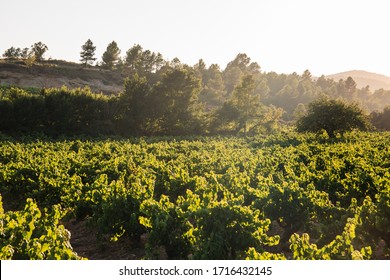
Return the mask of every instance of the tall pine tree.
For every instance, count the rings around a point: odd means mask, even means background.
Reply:
[[[80,53],[81,58],[80,61],[83,62],[85,67],[86,67],[94,61],[97,59],[95,58],[94,57],[96,48],[93,44],[93,43],[89,38],[83,46],[82,45],[82,50]]]
[[[119,56],[120,54],[120,50],[118,47],[117,43],[114,41],[112,41],[107,47],[106,51],[103,54],[102,58],[103,62],[103,66],[110,69],[113,69],[114,67],[118,62],[120,58]]]

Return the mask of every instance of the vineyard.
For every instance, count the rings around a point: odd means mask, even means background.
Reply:
[[[95,232],[98,242],[130,244],[142,250],[142,258],[151,259],[390,259],[390,133],[352,132],[341,138],[330,139],[325,135],[291,133],[244,138],[234,137],[170,137],[122,139],[45,139],[0,137],[0,259],[79,259],[88,257],[78,253],[72,246],[72,233],[66,228],[67,222],[84,223]]]

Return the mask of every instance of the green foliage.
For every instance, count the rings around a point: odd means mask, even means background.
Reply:
[[[36,60],[36,57],[34,52],[33,49],[27,48],[22,48],[24,49],[19,48],[11,47],[5,51],[3,54],[3,57],[11,61],[22,59],[28,67],[31,67]]]
[[[128,77],[125,81],[128,85],[123,95],[131,95],[135,97],[130,104],[125,98],[116,103],[114,96],[110,96],[112,103],[106,108],[101,110],[98,119],[103,119],[100,125],[106,128],[98,128],[109,134],[129,136],[150,135],[226,134],[235,135],[241,133],[249,135],[267,134],[277,132],[297,121],[299,131],[317,131],[326,130],[331,138],[340,133],[354,129],[368,129],[368,123],[361,110],[355,105],[345,105],[352,102],[363,105],[366,110],[382,110],[390,101],[388,91],[378,90],[373,93],[367,88],[357,89],[356,84],[351,77],[337,82],[321,77],[314,81],[308,69],[300,75],[294,73],[290,74],[262,73],[259,65],[243,53],[238,55],[223,69],[213,63],[208,69],[203,60],[193,66],[185,65],[176,58],[170,62],[164,60],[161,54],[144,49],[139,45],[135,45],[126,52],[126,56],[121,60],[118,45],[113,40],[103,55],[103,66],[110,70],[115,70],[117,79]],[[44,44],[36,43],[36,51],[10,49],[9,56],[21,58],[27,66],[45,74],[45,63],[35,64],[35,60],[40,60],[40,50],[45,50]],[[89,39],[82,47],[81,60],[85,65],[94,60],[94,46]],[[379,130],[387,130],[386,109],[383,113],[373,113],[371,121]],[[141,79],[147,79],[141,83],[148,84],[147,95],[144,88],[134,87],[129,94],[129,80],[135,80],[135,74]],[[100,71],[102,75],[107,75],[103,82],[105,86],[112,78],[112,71]],[[175,71],[185,71],[188,78],[179,77]],[[6,127],[15,127],[16,132],[20,132],[20,125],[11,124]],[[192,96],[190,106],[182,96]],[[5,112],[10,111],[11,104],[5,104]],[[67,129],[63,134],[79,134],[79,130],[69,133]],[[84,129],[83,134],[95,131],[96,129]],[[19,62],[9,58],[6,64]],[[92,115],[96,112],[90,112],[86,108],[86,114]],[[193,86],[195,94],[188,94]],[[41,127],[37,132],[48,132]],[[59,67],[58,71],[70,71]],[[80,126],[90,125],[78,122]],[[90,69],[91,74],[98,69]],[[194,78],[198,84],[194,86]],[[179,91],[188,93],[182,95]],[[38,105],[36,111],[42,108]],[[37,131],[35,127],[29,130]],[[325,99],[336,99],[340,101],[329,100]]]
[[[195,130],[197,126],[196,113],[197,108],[196,103],[200,89],[200,83],[192,71],[184,69],[177,69],[171,68],[163,74],[161,81],[155,84],[151,95],[151,105],[153,109],[151,114],[153,126],[157,133],[168,135],[188,134],[190,132]]]
[[[100,234],[109,234],[112,240],[116,241],[120,237],[125,234],[127,236],[139,238],[141,234],[145,232],[144,228],[138,221],[140,214],[140,206],[142,201],[149,198],[150,194],[141,183],[136,181],[131,184],[130,188],[127,188],[123,185],[125,180],[121,179],[108,182],[108,177],[103,174],[94,182],[89,193],[86,197],[90,197],[90,201],[89,205],[91,208],[93,216],[93,221]]]
[[[336,133],[338,132],[342,134],[353,129],[368,130],[368,122],[366,117],[360,108],[356,105],[348,105],[342,101],[322,99],[313,102],[308,105],[308,111],[307,115],[300,118],[297,122],[297,130],[301,132],[307,131],[314,132],[318,132],[322,130],[326,131],[330,137],[335,137]]]
[[[38,91],[31,92],[25,89],[10,87],[6,87],[0,91],[0,131],[12,134],[37,133],[44,133],[51,136],[68,135],[88,135],[93,136],[114,134],[127,136],[150,135],[177,135],[198,134],[202,133],[202,116],[197,101],[200,85],[193,72],[185,69],[170,69],[165,72],[160,82],[150,85],[144,76],[140,78],[136,73],[132,78],[125,79],[125,90],[119,97],[93,93],[88,87],[83,88],[69,89],[65,87],[45,89]]]
[[[390,240],[390,232],[389,228],[390,218],[390,199],[389,188],[385,186],[377,195],[374,201],[369,197],[366,198],[361,206],[357,207],[355,216],[359,223],[357,229],[358,234],[361,238],[361,242],[369,245],[378,252],[380,252],[382,258],[390,256],[390,251],[389,246],[384,246],[384,244],[389,244]]]
[[[185,217],[179,207],[172,203],[167,196],[163,195],[159,201],[151,200],[146,200],[141,206],[141,211],[143,214],[140,218],[140,223],[146,227],[150,228],[147,246],[146,248],[148,257],[153,259],[160,258],[161,251],[167,254],[168,259],[186,259],[192,250],[191,245],[191,238],[190,234],[192,227],[190,223],[186,221]]]
[[[371,121],[376,128],[380,130],[390,131],[390,106],[383,108],[383,112],[374,112],[370,114],[370,117]]]
[[[146,77],[139,77],[138,74],[134,74],[134,76],[130,78],[125,79],[124,86],[124,91],[121,95],[119,100],[121,105],[121,109],[122,117],[121,115],[122,125],[123,129],[125,129],[124,133],[127,134],[139,135],[147,132],[145,126],[147,119],[151,114],[148,99],[151,92],[151,88],[147,82]]]
[[[248,250],[246,253],[246,260],[286,260],[286,258],[285,256],[281,254],[277,254],[268,252],[265,252],[261,253],[257,252],[255,248],[252,247],[248,249]]]
[[[246,55],[248,54],[243,53],[239,53],[235,58],[235,59],[228,63],[227,66],[223,72],[226,90],[227,90],[227,95],[230,96],[237,85],[241,82],[244,75],[252,75],[260,73],[260,66],[255,62],[251,62],[251,58]]]
[[[44,132],[49,135],[57,135],[66,134],[70,135],[81,134],[97,135],[102,134],[109,134],[114,132],[114,128],[115,118],[117,114],[117,102],[115,97],[110,98],[100,94],[95,94],[87,87],[81,90],[80,88],[71,90],[65,87],[53,89],[46,89],[42,90],[37,93],[32,93],[23,89],[11,87],[7,89],[0,91],[0,120],[1,118],[0,130],[5,132],[16,133]]]
[[[48,213],[42,213],[32,199],[27,199],[26,205],[24,210],[15,212],[11,211],[5,212],[0,202],[0,259],[33,259],[37,260],[48,259],[81,259],[73,251],[69,242],[70,238],[70,233],[61,225],[57,225],[62,215],[59,207],[53,207],[52,211]]]
[[[236,106],[229,102],[225,102],[220,109],[217,110],[214,114],[211,120],[210,129],[213,132],[219,134],[229,134],[233,131],[237,132],[238,126],[237,120],[239,116],[239,112]]]
[[[240,200],[226,200],[218,201],[212,201],[207,207],[203,207],[193,214],[199,220],[196,224],[199,229],[195,234],[199,240],[198,248],[195,252],[195,258],[208,259],[231,259],[242,258],[246,249],[252,247],[258,250],[265,251],[264,246],[270,246],[277,245],[279,241],[279,236],[270,237],[266,234],[270,224],[270,220],[262,218],[260,211],[251,209],[250,207],[240,206]]]
[[[340,99],[348,103],[353,102],[362,106],[368,111],[381,111],[390,103],[389,91],[382,89],[371,92],[368,86],[358,89],[352,77],[335,81],[324,76],[314,80],[309,70],[305,70],[301,75],[296,73],[286,74],[278,74],[274,72],[263,73],[259,64],[251,61],[250,57],[244,53],[239,54],[222,69],[216,64],[211,64],[209,69],[201,58],[199,63],[192,66],[181,63],[179,59],[175,58],[171,61],[164,60],[162,54],[143,49],[139,44],[133,45],[122,59],[117,45],[114,40],[108,46],[102,57],[102,66],[109,70],[116,70],[116,76],[128,77],[136,74],[140,77],[145,77],[150,85],[156,84],[163,78],[164,74],[172,68],[183,68],[194,72],[201,84],[199,97],[199,101],[204,111],[202,128],[204,132],[209,132],[205,123],[215,124],[213,118],[219,115],[214,113],[223,107],[226,102],[231,102],[235,91],[240,88],[240,84],[246,76],[251,76],[254,82],[253,96],[260,98],[262,107],[277,108],[282,114],[272,127],[277,127],[279,122],[286,122],[291,123],[304,111],[302,107],[322,97],[333,99]],[[23,60],[28,67],[33,67],[36,60],[40,61],[47,48],[42,42],[33,45],[31,51],[28,47],[23,49],[12,47],[5,51],[3,56],[7,58],[6,64],[12,63],[19,64],[19,59]],[[89,39],[82,47],[81,62],[86,66],[95,59],[94,54],[95,48]],[[235,126],[228,131],[224,128],[232,126],[232,123],[224,124],[216,128],[214,132],[222,131],[231,134],[236,134],[238,129],[243,129],[242,113],[239,119],[235,119]],[[254,126],[257,134],[275,130],[273,128],[269,129],[269,122],[263,125],[256,122],[248,124],[248,128]],[[45,64],[50,67],[54,65],[62,67],[62,63],[52,61],[49,63],[38,63],[35,68],[38,72],[46,75]],[[108,78],[103,80],[105,85],[111,79],[112,71],[100,71]],[[150,128],[159,127],[155,119],[146,123]],[[385,119],[374,123],[379,124],[378,129],[385,129],[386,123]],[[251,102],[247,102],[245,106],[251,106]],[[70,71],[65,67],[64,72]],[[257,116],[261,120],[264,116]]]
[[[207,106],[211,108],[217,108],[221,106],[225,97],[226,93],[225,85],[223,80],[223,76],[221,72],[220,67],[216,64],[212,64],[207,70],[202,59],[198,65],[194,65],[194,69],[197,73],[201,79],[202,85],[202,90],[199,95],[199,100]]]
[[[113,69],[116,65],[118,62],[120,58],[119,56],[120,54],[120,50],[116,42],[114,41],[113,40],[110,44],[109,43],[105,52],[104,52],[102,56],[103,66],[109,69]]]
[[[248,128],[248,121],[256,117],[258,113],[260,106],[260,96],[256,94],[255,89],[255,81],[251,75],[247,75],[242,78],[241,83],[237,86],[235,88],[232,95],[231,102],[233,106],[237,108],[239,125],[238,129],[243,129],[246,136]]]
[[[43,60],[43,57],[46,52],[48,49],[48,48],[44,43],[40,42],[36,43],[34,43],[31,47],[31,51],[36,60],[39,61]]]
[[[124,61],[126,68],[130,73],[132,75],[137,74],[142,77],[143,76],[150,76],[150,74],[159,71],[162,67],[164,63],[164,59],[160,53],[156,53],[149,50],[144,50],[140,45],[136,44],[126,52],[126,56]]]
[[[89,64],[97,59],[94,57],[96,48],[93,44],[93,43],[89,38],[82,47],[82,51],[80,53],[80,57],[81,57],[80,61],[85,64],[83,65],[85,66],[89,65]]]
[[[318,249],[316,244],[311,244],[309,235],[305,233],[300,236],[297,234],[293,234],[290,239],[291,244],[290,248],[293,253],[293,259],[317,260],[346,259],[362,260],[363,259],[370,259],[372,252],[371,247],[367,247],[363,248],[359,251],[354,249],[354,247],[352,243],[355,238],[356,222],[354,219],[348,219],[347,223],[341,235],[337,235],[333,241],[319,249]]]
[[[10,212],[1,211],[3,219],[26,221],[34,220],[34,230],[30,238],[13,244],[3,243],[2,250],[4,258],[11,258],[12,251],[31,243],[36,230],[47,225],[46,220],[50,220],[53,232],[61,231],[60,220],[67,212],[67,217],[73,216],[78,220],[87,219],[97,233],[99,240],[109,240],[145,244],[146,258],[193,259],[281,259],[285,258],[306,259],[381,259],[389,257],[389,184],[390,180],[389,133],[346,133],[344,138],[329,141],[312,134],[288,133],[266,137],[245,138],[229,137],[170,137],[112,140],[52,140],[43,138],[39,140],[29,137],[16,139],[0,135],[0,191]],[[54,220],[52,211],[35,209],[36,205],[29,202],[28,212],[20,202],[30,198],[43,207],[60,211]],[[35,247],[29,254],[13,258],[50,258]],[[30,230],[30,226],[20,226],[21,236]],[[52,237],[55,247],[63,250],[57,238]],[[67,258],[70,256],[58,254],[55,258]],[[11,91],[16,96],[21,92]],[[36,218],[26,218],[29,214]]]
[[[261,115],[259,114],[261,106],[260,101],[260,96],[255,91],[255,81],[252,75],[246,75],[242,77],[241,83],[236,86],[229,101],[224,103],[222,107],[215,112],[212,126],[212,130],[216,132],[222,132],[232,130],[237,133],[242,129],[245,136],[249,128],[249,122],[252,122]]]
[[[16,59],[20,57],[21,56],[21,52],[20,48],[10,47],[9,49],[5,50],[4,54],[3,52],[3,57],[7,59]]]

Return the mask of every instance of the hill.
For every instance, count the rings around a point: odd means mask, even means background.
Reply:
[[[120,72],[116,71],[109,71],[93,66],[85,68],[80,64],[58,60],[43,61],[35,64],[29,67],[22,61],[12,61],[0,59],[0,84],[11,85],[16,85],[22,87],[33,87],[42,88],[66,86],[69,88],[73,88],[89,86],[94,92],[113,93],[117,93],[123,89],[123,78]]]
[[[327,75],[326,78],[330,78],[335,80],[336,81],[350,77],[348,76],[352,77],[357,84],[357,87],[360,88],[366,87],[368,84],[370,87],[371,91],[375,91],[375,90],[383,88],[383,89],[390,90],[390,77],[380,74],[365,71],[361,70],[351,70],[353,71],[348,71],[330,75]]]

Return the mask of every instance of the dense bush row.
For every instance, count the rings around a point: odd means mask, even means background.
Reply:
[[[198,89],[197,82],[186,70],[173,70],[166,74],[164,79],[152,87],[142,78],[136,76],[131,79],[126,80],[124,92],[118,96],[110,96],[92,93],[89,88],[69,90],[65,87],[49,89],[25,89],[10,87],[0,87],[0,132],[13,135],[30,134],[43,134],[56,137],[60,135],[87,135],[92,136],[107,135],[130,136],[153,135],[171,135],[246,134],[250,135],[263,134],[282,130],[282,111],[274,107],[265,108],[251,99],[252,104],[248,103],[243,92],[247,90],[245,83],[236,90],[242,95],[234,94],[231,101],[227,102],[218,110],[207,113],[203,112],[195,98]],[[324,128],[333,138],[337,132],[342,132],[357,128],[365,130],[370,127],[367,116],[355,105],[348,105],[340,101],[322,99],[314,102],[308,106],[309,110],[297,120],[298,129],[305,131],[320,131]],[[376,127],[382,130],[388,129],[387,121],[390,110],[386,109],[381,113],[372,114],[372,128]],[[175,84],[182,84],[179,88]],[[248,77],[250,83],[254,82]]]

